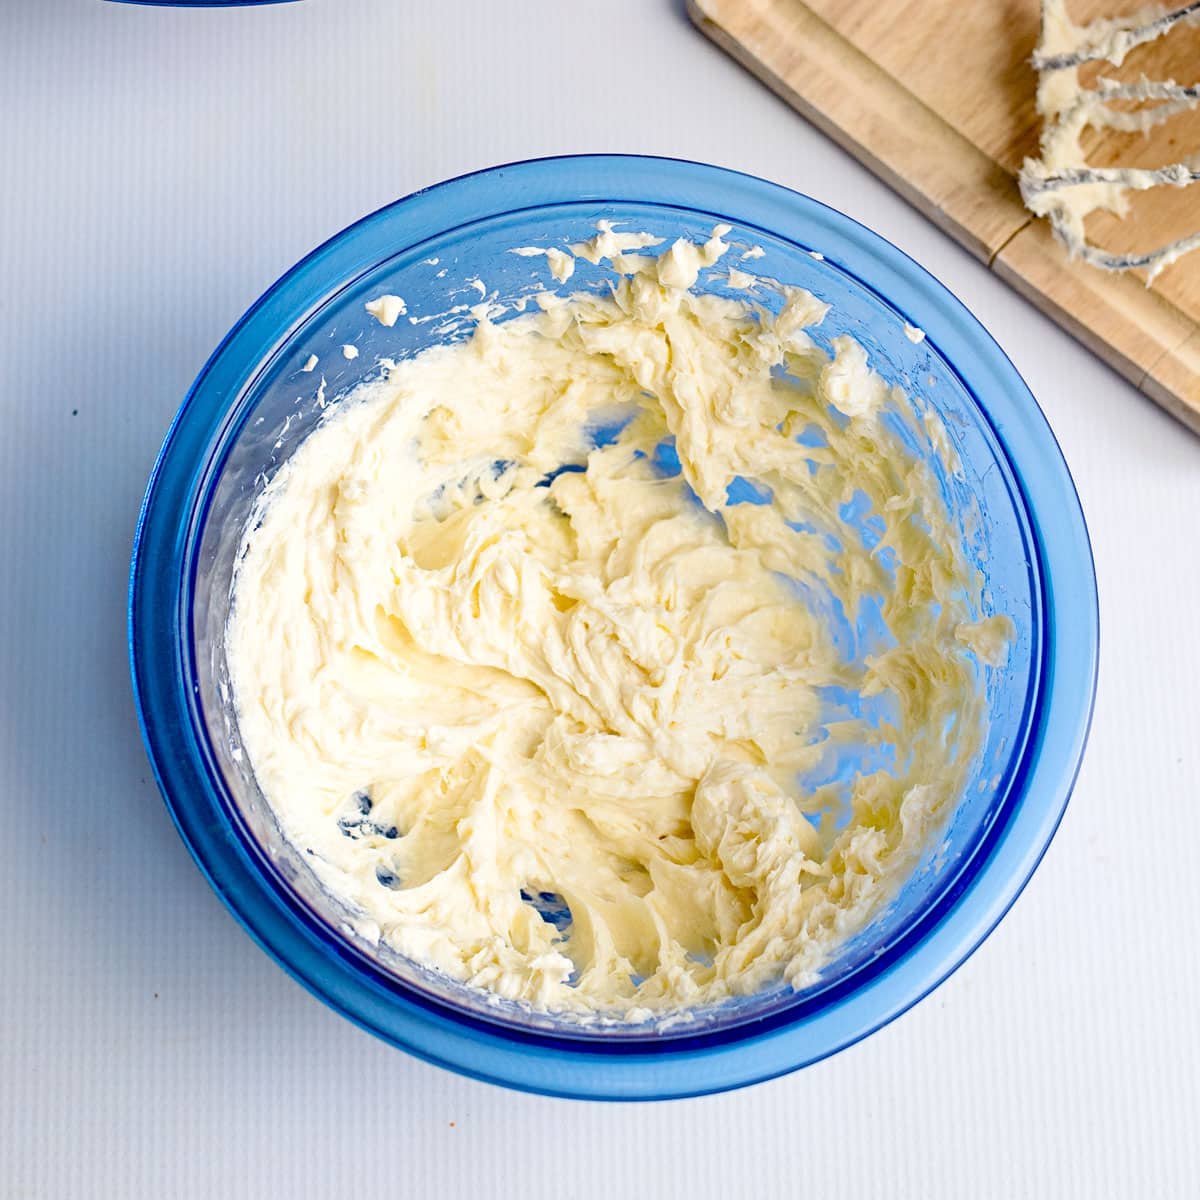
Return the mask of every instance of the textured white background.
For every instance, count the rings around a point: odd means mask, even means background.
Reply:
[[[1200,1119],[1197,823],[1200,758],[1197,514],[1200,509],[1200,442],[1162,415],[717,51],[687,24],[679,0],[404,2],[400,0],[318,0],[238,11],[138,8],[92,0],[0,0],[0,806],[0,1195],[7,1197],[590,1197],[641,1196],[1196,1197]],[[428,1067],[354,1029],[290,981],[234,924],[190,861],[155,790],[135,727],[126,666],[124,611],[128,551],[144,482],[171,416],[205,357],[253,298],[308,249],[361,215],[423,184],[500,161],[553,153],[622,150],[691,157],[740,168],[804,190],[874,227],[926,265],[970,305],[1012,357],[1046,410],[1075,474],[1095,543],[1103,623],[1101,686],[1089,753],[1065,822],[1033,883],[985,947],[928,1000],[868,1041],[799,1074],[732,1095],[640,1107],[587,1105],[511,1094]]]

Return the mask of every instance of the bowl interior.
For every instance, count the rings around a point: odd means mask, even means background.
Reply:
[[[929,339],[913,340],[919,314],[899,312],[815,245],[804,246],[716,214],[663,205],[589,202],[522,209],[458,227],[419,243],[353,277],[333,281],[327,294],[270,351],[237,397],[211,446],[191,523],[190,670],[222,801],[258,863],[298,900],[318,932],[378,976],[380,986],[415,989],[428,999],[510,1028],[589,1039],[661,1039],[729,1029],[799,1006],[819,1005],[831,991],[851,987],[859,973],[902,950],[961,883],[1013,790],[1038,685],[1041,598],[1027,516],[1008,463],[968,387]],[[883,912],[835,953],[815,983],[799,993],[784,985],[759,994],[644,1025],[581,1025],[570,1016],[542,1013],[476,991],[359,937],[354,916],[322,889],[301,854],[283,837],[243,751],[232,701],[224,637],[235,565],[255,499],[326,412],[358,384],[380,374],[379,358],[402,358],[435,343],[468,337],[474,322],[468,308],[485,300],[506,306],[505,320],[540,286],[555,287],[543,258],[515,256],[513,247],[558,245],[591,237],[600,218],[671,240],[680,236],[704,241],[717,221],[732,223],[732,250],[718,267],[700,277],[699,289],[730,294],[727,271],[731,264],[808,290],[832,306],[823,324],[809,331],[820,344],[848,332],[866,348],[872,367],[942,419],[962,469],[951,474],[930,445],[908,442],[931,466],[961,530],[968,559],[984,577],[982,614],[1005,612],[1017,628],[1006,664],[982,672],[989,716],[988,735],[967,787],[941,838]],[[845,749],[825,760],[809,782],[850,781],[864,760]],[[366,314],[364,303],[385,292],[404,297],[409,311],[390,329]],[[581,262],[565,291],[608,287],[610,271]],[[870,647],[870,628],[848,631],[861,647]],[[864,539],[872,536],[870,511],[859,514]],[[763,255],[743,264],[737,256],[756,245]],[[356,347],[357,357],[345,358],[343,344]]]

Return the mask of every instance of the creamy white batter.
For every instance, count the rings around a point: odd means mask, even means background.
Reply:
[[[548,1009],[631,1016],[720,1000],[783,980],[809,982],[831,948],[870,917],[911,869],[963,789],[983,731],[982,663],[1003,660],[1012,625],[1003,615],[977,621],[978,586],[929,467],[908,454],[883,411],[945,448],[944,430],[875,375],[860,344],[839,336],[830,357],[805,333],[827,310],[807,292],[786,288],[777,315],[754,299],[766,282],[736,301],[690,290],[727,249],[722,226],[702,245],[680,240],[659,254],[657,239],[604,226],[593,240],[545,255],[556,278],[568,279],[577,259],[613,266],[612,294],[538,295],[538,311],[495,325],[483,317],[469,340],[401,362],[332,411],[267,490],[238,573],[227,647],[242,736],[264,794],[327,888],[395,949],[471,984]],[[897,744],[896,767],[858,775],[850,789],[849,821],[837,828],[837,787],[801,784],[832,746]],[[889,635],[876,655],[847,656],[827,616],[832,597],[853,622],[861,605],[878,601]],[[891,701],[888,722],[830,715],[830,688]],[[858,493],[882,524],[883,536],[870,550],[843,513]],[[731,503],[738,487],[766,503]]]

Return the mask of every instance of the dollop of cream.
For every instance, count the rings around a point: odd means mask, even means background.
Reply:
[[[226,641],[241,735],[265,797],[326,888],[394,949],[471,985],[542,1008],[633,1020],[813,977],[834,947],[873,915],[917,862],[965,787],[984,730],[980,661],[998,661],[1012,626],[980,616],[978,586],[932,469],[905,441],[927,442],[929,417],[884,383],[852,337],[834,337],[830,354],[810,335],[828,309],[805,291],[784,288],[777,302],[710,295],[692,289],[728,249],[721,226],[703,244],[681,239],[654,255],[659,239],[604,226],[570,256],[615,270],[612,291],[538,296],[537,310],[496,325],[483,316],[469,340],[386,365],[386,375],[338,404],[269,486],[247,531]],[[852,745],[881,751],[845,785],[819,778],[832,753]],[[846,640],[868,606],[885,630],[868,654]],[[872,515],[869,539],[853,510]]]
[[[385,327],[393,327],[399,317],[407,312],[407,305],[403,298],[393,294],[384,294],[366,303],[364,307],[369,314]],[[434,259],[429,261],[434,264],[438,260]]]

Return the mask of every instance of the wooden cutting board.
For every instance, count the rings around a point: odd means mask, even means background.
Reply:
[[[1068,258],[1043,221],[1031,217],[1021,203],[1015,176],[1025,157],[1036,155],[1041,121],[1035,109],[1036,73],[1028,63],[1040,33],[1039,0],[687,0],[692,18],[706,34],[1074,336],[1187,426],[1200,434],[1200,250],[1166,269],[1149,289],[1137,275],[1113,275]],[[1113,250],[1145,250],[1200,228],[1200,186],[1140,194],[1125,221],[1097,213],[1088,219],[1088,237]],[[1200,112],[1169,120],[1148,136],[1107,132],[1087,145],[1095,164],[1161,165],[1200,150]],[[1194,84],[1200,75],[1200,29],[1191,26],[1132,52],[1119,70],[1107,64],[1086,67],[1083,79],[1153,77]],[[1073,0],[1070,13],[1077,22],[1144,9],[1146,0]]]

